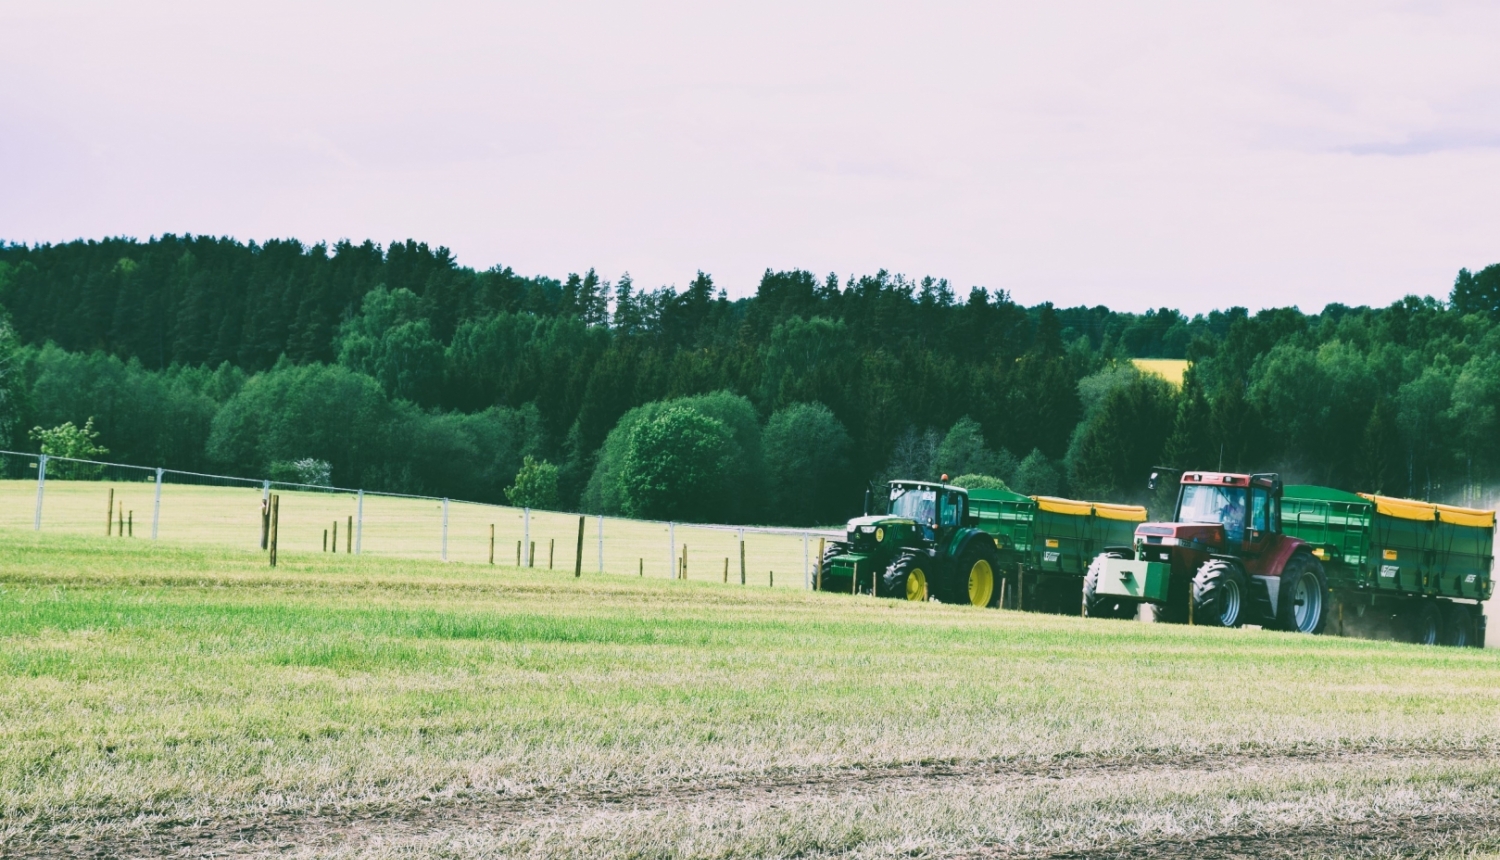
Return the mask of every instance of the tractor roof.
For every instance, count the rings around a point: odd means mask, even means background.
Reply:
[[[1226,473],[1207,471],[1189,471],[1182,474],[1181,483],[1185,485],[1192,484],[1199,484],[1244,487],[1250,486],[1252,482],[1257,486],[1272,487],[1278,479],[1277,475],[1267,474]]]
[[[890,485],[897,485],[905,487],[914,487],[927,488],[937,490],[946,490],[962,492],[969,492],[966,488],[953,485],[936,482],[897,479],[889,482]]]

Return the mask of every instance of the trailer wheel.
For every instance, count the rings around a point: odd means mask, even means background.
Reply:
[[[1325,629],[1330,601],[1325,573],[1320,562],[1309,554],[1297,552],[1288,560],[1281,573],[1277,612],[1278,627],[1291,632],[1319,635]]]
[[[882,578],[882,590],[886,596],[918,602],[929,600],[930,595],[928,576],[921,557],[913,554],[904,553],[897,556],[888,567]]]
[[[1114,595],[1098,593],[1098,583],[1104,572],[1106,559],[1113,558],[1121,559],[1129,557],[1125,553],[1111,551],[1100,554],[1090,564],[1083,581],[1083,604],[1088,617],[1123,619],[1134,618],[1138,608],[1138,602]]]
[[[830,560],[837,556],[847,553],[850,549],[850,544],[843,541],[829,541],[825,546],[822,562],[822,590],[829,591],[848,591],[847,587],[843,588],[830,588]]]
[[[1452,647],[1472,647],[1477,637],[1473,616],[1466,605],[1448,602],[1444,604],[1442,610],[1442,631],[1441,644]]]
[[[1244,608],[1247,590],[1244,576],[1235,564],[1224,559],[1210,559],[1201,566],[1193,580],[1191,594],[1194,613],[1194,622],[1199,625],[1231,628],[1240,627],[1244,619]]]
[[[1426,599],[1412,600],[1403,613],[1407,622],[1409,642],[1422,645],[1439,645],[1443,640],[1443,621],[1442,614],[1435,601]]]

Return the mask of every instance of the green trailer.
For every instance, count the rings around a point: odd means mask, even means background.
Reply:
[[[1282,503],[1283,532],[1308,543],[1325,568],[1334,614],[1328,623],[1333,632],[1437,644],[1483,647],[1486,625],[1482,602],[1491,597],[1495,512],[1366,494],[1357,494],[1322,486],[1286,485]]]
[[[969,490],[970,520],[996,540],[1006,607],[1077,615],[1080,611],[1083,578],[1092,559],[1110,548],[1131,549],[1136,525],[1147,520],[1145,507],[1109,504],[1041,496],[1026,496],[1006,490]]]

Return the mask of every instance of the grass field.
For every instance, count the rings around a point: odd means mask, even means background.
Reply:
[[[274,572],[256,552],[12,530],[0,544],[0,856],[574,857],[1413,856],[1478,856],[1500,842],[1500,660],[1494,652],[1056,617],[706,583],[591,575],[288,551]]]
[[[667,524],[604,517],[602,547],[598,516],[584,518],[583,570],[671,579],[684,544],[688,550],[688,578],[723,581],[726,560],[734,583],[740,581],[739,535],[733,530]],[[164,541],[250,549],[259,547],[262,490],[257,484],[236,488],[165,483],[162,492],[158,537]],[[113,498],[116,518],[126,510],[135,540],[150,539],[155,484],[144,480],[47,480],[41,521],[43,533],[105,536],[107,507]],[[365,495],[359,543],[362,555],[441,560],[443,553],[443,506],[442,501]],[[279,490],[279,545],[282,552],[321,552],[337,525],[339,554],[352,547],[348,525],[359,513],[355,494]],[[528,533],[519,508],[452,502],[448,504],[447,559],[485,564],[489,562],[491,526],[495,527],[495,562],[516,564],[518,545]],[[757,584],[802,589],[805,567],[816,564],[818,533],[768,533],[745,531],[746,580]],[[578,515],[532,511],[529,532],[536,567],[573,570],[577,553]],[[0,480],[0,529],[27,530],[34,526],[37,486],[34,480]],[[521,548],[524,562],[530,548]]]

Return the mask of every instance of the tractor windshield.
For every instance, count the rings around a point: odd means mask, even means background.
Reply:
[[[1245,490],[1241,488],[1206,485],[1184,485],[1177,520],[1184,523],[1211,523],[1224,525],[1227,540],[1234,542],[1243,540],[1245,524]]]
[[[927,525],[935,525],[937,497],[936,491],[929,488],[896,486],[891,486],[891,496],[889,510],[890,515],[914,520],[919,523]]]

